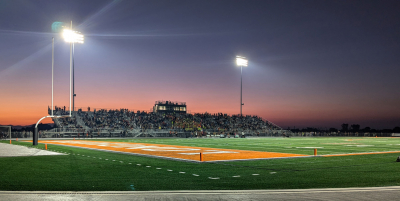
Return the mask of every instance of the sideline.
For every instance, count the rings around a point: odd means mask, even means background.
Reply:
[[[357,153],[341,154],[335,154],[321,155],[319,156],[328,157],[343,156],[348,156],[359,155],[363,155],[378,154],[396,153],[400,153],[400,151],[386,151],[382,152],[363,152]]]

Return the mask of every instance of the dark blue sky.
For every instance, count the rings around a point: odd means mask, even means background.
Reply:
[[[341,123],[357,124],[379,128],[392,128],[400,125],[399,91],[400,54],[400,1],[305,1],[301,0],[283,1],[252,0],[184,1],[173,0],[161,1],[83,1],[59,0],[30,1],[0,0],[0,90],[5,98],[0,101],[0,124],[30,124],[45,115],[50,101],[51,86],[49,80],[51,64],[51,37],[55,37],[56,77],[55,105],[69,105],[68,89],[69,45],[63,42],[59,33],[52,32],[51,24],[56,21],[69,23],[72,19],[74,28],[85,35],[85,44],[76,44],[76,69],[75,80],[77,97],[76,107],[123,108],[149,110],[157,99],[187,102],[190,112],[219,112],[233,114],[239,113],[240,93],[240,69],[235,66],[234,59],[237,54],[249,58],[249,67],[243,70],[243,113],[261,116],[284,127],[339,127]],[[12,113],[14,107],[22,107],[23,113]]]

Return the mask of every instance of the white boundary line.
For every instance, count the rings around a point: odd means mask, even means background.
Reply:
[[[400,191],[400,186],[388,186],[386,187],[366,187],[344,188],[327,188],[305,189],[289,189],[267,190],[189,190],[167,191],[0,191],[0,195],[30,194],[105,194],[124,195],[128,194],[137,195],[146,195],[171,194],[169,195],[178,194],[206,194],[210,195],[229,194],[292,194],[290,193],[299,194],[322,193],[356,192],[387,191]]]
[[[380,151],[378,152],[361,152],[355,153],[339,154],[335,154],[319,155],[320,156],[325,156],[323,157],[334,156],[345,156],[360,155],[374,154],[378,154],[393,153],[400,153],[400,151]]]

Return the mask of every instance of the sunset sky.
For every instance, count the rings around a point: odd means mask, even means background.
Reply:
[[[185,101],[190,112],[240,114],[240,68],[235,65],[236,54],[247,57],[250,65],[243,69],[243,114],[258,115],[284,128],[316,127],[320,128],[331,127],[339,128],[342,123],[360,124],[361,128],[368,126],[375,128],[393,128],[400,125],[400,1],[340,0],[331,1],[285,0],[270,1],[266,0],[139,0],[114,1],[106,0],[0,0],[0,125],[25,125],[34,124],[42,117],[47,115],[47,109],[51,104],[51,39],[55,38],[54,104],[58,106],[69,106],[69,44],[63,41],[61,33],[52,31],[52,24],[56,22],[73,23],[73,28],[85,35],[85,44],[75,44],[75,107],[142,110],[149,111],[157,100]]]

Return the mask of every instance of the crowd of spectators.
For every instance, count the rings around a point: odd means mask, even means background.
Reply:
[[[57,122],[59,127],[64,128],[83,128],[77,122],[76,118],[73,115],[72,117],[56,118],[53,119],[54,122],[58,121]],[[69,115],[69,112],[64,105],[64,107],[59,107],[55,106],[55,108],[53,112],[54,115],[60,116],[64,116]],[[48,106],[48,114],[51,114],[51,110]]]
[[[80,116],[83,121],[85,125],[91,128],[104,129],[114,129],[127,130],[132,129],[136,126],[131,122],[130,113],[127,109],[115,110],[106,110],[102,109],[97,111],[95,109],[92,113],[91,111],[84,112],[81,110],[78,111],[78,115]]]
[[[238,115],[230,115],[219,113],[214,114],[206,113],[184,114],[173,113],[169,114],[149,112],[139,111],[134,112],[127,109],[123,109],[107,110],[103,109],[90,111],[89,107],[87,112],[80,109],[74,114],[78,116],[75,118],[62,118],[61,121],[62,126],[69,127],[80,127],[77,123],[76,118],[79,118],[83,121],[84,125],[92,129],[107,129],[118,130],[145,129],[152,129],[156,130],[163,129],[205,130],[232,131],[250,131],[269,130],[280,129],[280,128],[267,121],[263,120],[261,117],[248,115],[244,116]],[[63,108],[58,108],[64,112]]]
[[[60,127],[65,128],[81,128],[81,126],[77,124],[76,118],[72,117],[67,117],[69,118],[59,118],[57,119],[59,123]]]
[[[53,114],[58,115],[65,115],[69,114],[69,112],[66,107],[67,106],[59,107],[55,106],[53,113]],[[48,114],[51,114],[51,110],[49,106],[48,109]]]

